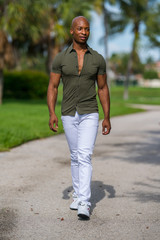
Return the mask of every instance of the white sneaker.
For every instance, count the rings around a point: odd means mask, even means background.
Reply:
[[[79,202],[78,207],[78,217],[82,218],[83,219],[89,219],[90,215],[90,208],[88,204],[84,202]]]
[[[74,193],[73,195],[73,201],[70,206],[70,209],[73,210],[78,210],[78,198]]]

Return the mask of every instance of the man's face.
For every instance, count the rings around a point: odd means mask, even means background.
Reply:
[[[71,35],[72,33],[73,38],[77,43],[81,43],[82,44],[87,42],[90,32],[89,24],[88,21],[82,18],[78,18],[80,19],[76,19],[70,31]]]

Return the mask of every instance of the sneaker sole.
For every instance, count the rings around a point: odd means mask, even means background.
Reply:
[[[72,208],[70,207],[71,210],[78,210],[78,208]]]
[[[80,213],[79,215],[78,213],[78,217],[80,217],[80,218],[88,220],[89,218],[90,217],[84,214]]]

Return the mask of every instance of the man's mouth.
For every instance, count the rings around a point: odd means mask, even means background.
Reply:
[[[80,39],[85,40],[87,38],[84,36],[80,36]]]

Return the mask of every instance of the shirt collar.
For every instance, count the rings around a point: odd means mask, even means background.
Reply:
[[[72,51],[76,51],[75,50],[73,47],[73,43],[69,46],[68,51],[70,54]],[[87,43],[87,48],[88,50],[86,51],[92,54],[92,50]]]

